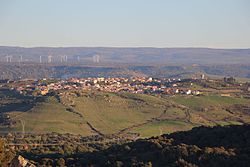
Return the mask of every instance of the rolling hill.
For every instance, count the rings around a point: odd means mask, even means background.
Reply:
[[[45,133],[52,132],[65,133],[80,134],[84,136],[95,135],[105,135],[109,134],[120,135],[127,135],[134,138],[154,136],[177,131],[189,130],[194,127],[203,125],[208,126],[250,123],[250,114],[238,109],[244,107],[249,106],[249,100],[240,98],[230,97],[222,97],[218,95],[192,96],[188,97],[184,96],[164,97],[148,95],[125,93],[84,92],[65,91],[58,95],[42,98],[44,99],[33,99],[33,105],[28,108],[22,108],[18,103],[31,103],[32,99],[25,99],[20,101],[15,105],[9,105],[18,98],[14,95],[10,95],[1,101],[0,109],[6,108],[4,113],[8,115],[10,124],[8,125],[1,124],[1,132],[13,131],[22,131],[24,127],[25,132],[38,133]]]

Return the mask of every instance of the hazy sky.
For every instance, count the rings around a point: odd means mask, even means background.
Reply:
[[[250,48],[250,0],[0,0],[0,45],[23,46],[29,47],[36,46],[110,46],[137,47],[141,46],[164,47],[202,47],[225,48]]]

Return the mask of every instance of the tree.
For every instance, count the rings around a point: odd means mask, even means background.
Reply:
[[[4,140],[0,139],[0,166],[10,166],[8,165],[15,156],[15,153],[14,152],[10,150],[5,147],[5,143]]]
[[[66,143],[64,143],[63,147],[64,153],[68,155],[72,154],[73,150],[73,149],[70,144]]]
[[[65,160],[63,158],[59,158],[57,161],[57,166],[62,167],[66,166],[65,165]]]
[[[77,145],[77,152],[81,152],[81,153],[89,151],[88,150],[88,148],[87,147],[83,145],[79,145],[78,147]]]

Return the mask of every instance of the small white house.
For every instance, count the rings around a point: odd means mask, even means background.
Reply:
[[[189,90],[185,93],[188,95],[189,95],[193,92],[190,90]]]

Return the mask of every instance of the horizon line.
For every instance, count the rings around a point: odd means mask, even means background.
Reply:
[[[129,48],[133,49],[140,48],[144,48],[161,49],[219,49],[217,50],[221,49],[236,50],[236,49],[241,50],[243,50],[250,49],[250,47],[234,47],[230,48],[222,47],[211,47],[193,46],[194,47],[186,46],[181,46],[165,47],[147,46],[26,46],[8,45],[0,45],[0,47],[11,47],[31,49],[34,48],[111,48],[124,49]]]

